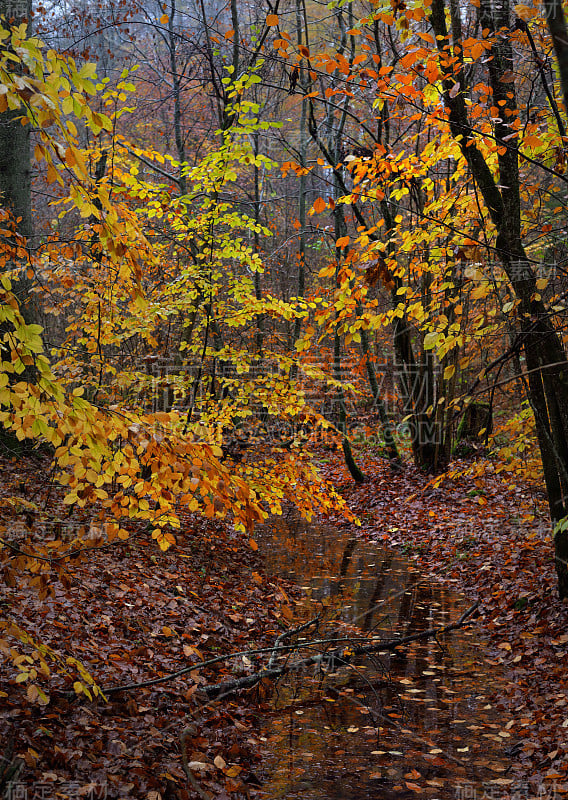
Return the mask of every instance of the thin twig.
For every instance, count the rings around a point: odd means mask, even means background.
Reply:
[[[269,670],[273,667],[277,654],[281,648],[282,642],[303,631],[314,625],[316,632],[319,630],[320,615],[299,626],[291,630],[285,631],[277,637],[267,667]]]

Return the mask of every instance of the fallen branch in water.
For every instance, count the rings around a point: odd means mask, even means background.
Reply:
[[[333,664],[339,666],[347,664],[354,658],[380,651],[392,651],[402,645],[429,638],[435,638],[440,635],[462,627],[479,606],[479,599],[467,609],[456,622],[447,625],[431,628],[421,632],[388,640],[370,640],[369,644],[357,646],[340,647],[330,651],[311,656],[288,663],[278,667],[265,668],[253,674],[241,678],[212,685],[201,686],[199,691],[211,699],[229,695],[238,690],[251,688],[264,679],[275,679],[291,672],[326,663]],[[301,647],[309,647],[325,643],[325,639],[320,641],[301,641]],[[275,644],[273,656],[279,647]],[[289,651],[289,647],[279,649]]]
[[[280,636],[272,647],[245,650],[215,657],[206,661],[198,662],[172,673],[148,680],[112,687],[106,687],[101,690],[105,696],[164,683],[212,665],[238,657],[269,654],[270,658],[269,665],[274,662],[277,655],[291,654],[300,647],[323,647],[340,643],[347,645],[277,667],[264,668],[251,675],[217,684],[201,686],[199,691],[210,699],[235,692],[241,689],[251,688],[265,678],[275,679],[292,671],[324,663],[344,664],[354,657],[373,653],[381,650],[394,651],[399,646],[424,639],[433,638],[461,627],[479,606],[479,599],[462,614],[456,622],[433,628],[403,637],[384,640],[365,637],[333,637],[314,640],[304,640],[290,644],[283,644]],[[286,638],[316,623],[316,618],[286,633],[290,634]],[[356,646],[352,644],[357,641],[366,643]],[[74,697],[75,693],[61,693]]]

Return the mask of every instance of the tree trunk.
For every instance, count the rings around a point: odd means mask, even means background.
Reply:
[[[562,4],[559,0],[544,0],[544,8],[548,26],[551,35],[558,67],[565,108],[568,113],[568,32]]]
[[[2,204],[11,212],[16,223],[16,231],[29,242],[33,233],[31,202],[30,124],[22,125],[22,109],[4,111],[0,116],[0,195]],[[0,13],[9,25],[19,25],[27,21],[29,33],[31,29],[31,0],[0,0]],[[18,281],[14,281],[12,287],[19,301],[21,310],[26,322],[34,322],[36,317],[30,302],[30,281],[25,274],[26,264],[23,264],[24,273]]]
[[[535,272],[525,252],[521,235],[520,188],[517,139],[510,136],[512,127],[505,121],[496,121],[495,136],[500,146],[498,157],[499,179],[495,178],[476,142],[475,132],[469,120],[465,97],[467,87],[463,69],[457,72],[451,55],[443,0],[432,0],[431,20],[442,62],[446,61],[447,74],[443,81],[445,103],[449,111],[450,130],[456,140],[479,188],[497,232],[496,252],[516,294],[520,299],[520,327],[528,376],[529,398],[534,412],[552,523],[565,517],[568,510],[568,372],[565,348],[549,317],[547,310],[537,291]],[[496,35],[488,59],[489,79],[493,92],[493,102],[503,109],[502,120],[515,119],[518,113],[514,85],[502,79],[514,69],[512,46],[508,36]],[[481,27],[494,31],[510,28],[510,12],[508,0],[498,3],[482,0],[479,12]],[[568,536],[562,531],[555,536],[555,552],[560,598],[568,597]],[[454,30],[454,45],[461,45]]]

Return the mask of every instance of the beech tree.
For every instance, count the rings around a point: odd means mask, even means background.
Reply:
[[[539,180],[529,170],[548,177],[550,198],[565,183],[563,153],[565,126],[529,27],[536,22],[540,37],[543,22],[535,8],[516,6],[522,18],[515,17],[508,2],[493,4],[482,0],[466,9],[457,3],[432,0],[432,4],[398,4],[390,10],[375,4],[347,33],[362,44],[356,56],[347,58],[340,52],[298,48],[297,56],[314,78],[305,97],[311,108],[333,101],[339,119],[343,98],[349,98],[358,114],[359,131],[369,139],[349,158],[353,187],[345,185],[343,202],[351,206],[359,227],[351,232],[343,288],[327,319],[338,309],[345,334],[360,340],[362,330],[376,331],[385,324],[393,326],[395,347],[403,373],[402,391],[407,397],[406,408],[416,419],[413,444],[418,464],[442,470],[449,460],[450,437],[423,438],[420,431],[445,430],[464,399],[454,396],[457,369],[469,359],[465,351],[473,339],[464,328],[463,281],[470,282],[469,295],[475,301],[488,297],[493,282],[504,299],[492,310],[490,326],[479,316],[479,330],[512,333],[509,347],[495,358],[494,369],[522,354],[520,374],[534,415],[552,521],[555,526],[555,553],[560,595],[568,596],[566,512],[568,481],[568,375],[562,331],[562,305],[546,287],[551,279],[544,240],[551,226],[543,222],[534,244],[538,216],[531,208]],[[369,293],[354,282],[347,261],[366,270],[369,281],[380,281],[391,294],[393,306],[390,313],[377,314],[367,302],[362,314],[357,306]],[[524,75],[530,59],[537,65],[538,93],[550,104],[547,112],[533,104],[534,92],[526,93]],[[549,15],[562,70],[562,14]],[[329,152],[326,160],[341,181],[337,154]],[[491,272],[480,286],[474,274],[481,265]],[[362,97],[372,95],[372,113],[362,114]],[[335,84],[326,85],[320,75],[335,75]],[[489,363],[476,382],[482,382],[493,365]],[[318,137],[319,127],[312,113],[312,132]],[[377,208],[382,209],[382,224],[377,224]],[[513,40],[524,59],[514,54]],[[542,217],[548,204],[541,201]],[[518,96],[522,95],[523,121]]]

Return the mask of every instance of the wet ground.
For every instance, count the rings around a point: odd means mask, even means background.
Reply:
[[[341,668],[333,664],[296,672],[280,681],[262,730],[266,748],[260,797],[323,800],[420,797],[463,800],[506,799],[521,791],[508,776],[515,743],[508,730],[512,725],[487,699],[498,690],[504,676],[485,650],[479,624],[400,647],[398,653],[380,651]],[[295,608],[291,628],[320,614],[322,620],[318,636],[404,636],[455,621],[472,604],[440,582],[422,576],[413,561],[375,544],[366,544],[353,533],[306,523],[294,517],[275,520],[260,535],[259,541],[268,571],[303,586],[306,602]]]

